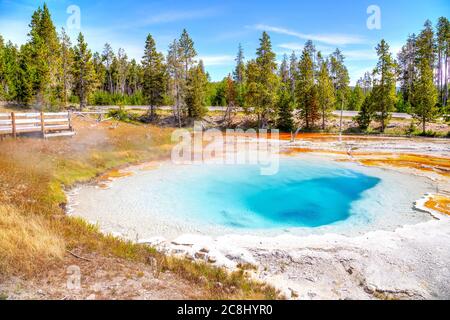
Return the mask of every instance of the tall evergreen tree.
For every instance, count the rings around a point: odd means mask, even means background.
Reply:
[[[424,135],[426,132],[426,126],[427,122],[434,120],[436,116],[437,112],[436,104],[438,99],[437,91],[433,81],[433,71],[428,60],[424,59],[420,61],[420,74],[417,80],[414,88],[413,97],[412,111],[415,118],[419,119],[422,125]]]
[[[61,64],[60,75],[60,81],[59,79],[61,90],[61,100],[64,107],[67,107],[68,98],[71,88],[71,71],[73,60],[73,51],[71,47],[72,46],[69,37],[63,28],[61,32],[60,39],[60,60]]]
[[[383,38],[376,48],[377,54],[379,59],[376,67],[374,71],[375,81],[373,92],[374,110],[376,113],[375,117],[380,122],[381,128],[381,132],[384,132],[396,102],[396,72],[397,66],[389,50],[389,46]]]
[[[190,73],[188,78],[186,96],[186,104],[188,111],[188,117],[194,119],[202,119],[207,112],[206,103],[206,94],[207,76],[201,59],[198,65],[190,69]]]
[[[256,54],[256,60],[249,62],[246,73],[247,79],[246,103],[248,103],[258,118],[258,124],[260,128],[266,128],[268,125],[270,120],[274,119],[276,115],[276,95],[278,83],[278,78],[276,74],[277,65],[275,60],[276,56],[272,50],[272,46],[269,35],[264,31],[260,40],[260,44]]]
[[[408,37],[407,42],[402,48],[398,56],[398,62],[400,70],[400,87],[402,94],[404,100],[410,103],[412,98],[412,93],[416,75],[417,51],[416,36],[413,34]]]
[[[424,25],[424,28],[419,35],[416,42],[417,48],[417,65],[420,65],[422,60],[426,59],[429,63],[431,68],[434,69],[435,65],[436,51],[436,46],[434,34],[433,26],[430,20],[427,20]]]
[[[227,78],[226,77],[225,95],[227,107],[224,117],[224,121],[225,121],[230,125],[232,120],[232,116],[234,112],[237,105],[238,94],[236,90],[236,84],[230,74],[229,74]]]
[[[245,65],[244,58],[245,60],[243,49],[241,44],[239,44],[238,52],[237,56],[235,60],[236,62],[236,66],[233,75],[234,80],[238,85],[242,85],[244,83],[245,71]]]
[[[448,99],[448,85],[449,77],[448,64],[450,57],[450,21],[445,17],[440,17],[437,26],[437,40],[438,62],[438,68],[437,75],[438,79],[437,83],[439,91],[439,96],[442,106],[446,106]]]
[[[125,94],[126,86],[126,82],[128,74],[128,57],[123,48],[119,48],[117,56],[117,82],[118,90],[122,95]]]
[[[166,75],[164,63],[164,58],[162,54],[156,50],[156,45],[153,37],[149,34],[146,40],[144,55],[142,59],[142,63],[144,75],[144,81],[143,92],[148,104],[150,105],[150,118],[154,120],[155,114],[155,108],[160,106],[163,104],[166,85]]]
[[[144,79],[144,75],[142,66],[137,63],[135,59],[132,59],[129,66],[129,69],[127,81],[127,94],[131,95],[137,93],[143,87]],[[167,81],[163,81],[164,82],[164,86],[163,90],[165,94],[165,92],[167,87]],[[166,77],[164,77],[164,80],[166,80]],[[164,70],[165,72],[165,67]]]
[[[372,121],[374,113],[373,112],[374,109],[373,104],[374,106],[373,95],[371,91],[368,95],[366,95],[363,103],[358,114],[355,118],[355,120],[358,124],[359,128],[362,130],[367,130],[369,127]]]
[[[320,67],[318,76],[317,81],[318,92],[319,98],[319,104],[322,121],[322,130],[325,130],[326,126],[326,121],[330,114],[333,109],[335,102],[334,87],[330,75],[328,65],[328,61],[322,60],[320,63]]]
[[[112,66],[115,56],[114,52],[110,44],[106,43],[102,54],[102,58],[106,69],[107,77],[107,87],[106,85],[107,90],[111,93],[113,93],[113,87],[112,70]]]
[[[278,99],[277,103],[278,109],[278,122],[277,120],[278,129],[285,132],[292,132],[294,129],[294,121],[293,117],[294,105],[292,96],[290,90],[289,83],[283,82],[280,86],[278,94]]]
[[[340,50],[337,48],[330,58],[330,73],[335,91],[337,107],[341,109],[345,108],[346,99],[350,80],[347,68],[346,67],[344,61],[345,60],[344,56]]]
[[[80,102],[80,110],[86,107],[89,95],[92,91],[94,87],[95,83],[95,71],[93,65],[92,58],[92,54],[88,47],[86,42],[82,33],[79,33],[77,44],[74,49],[74,61],[72,70],[74,81],[74,88]]]
[[[45,3],[42,9],[40,7],[34,12],[30,25],[29,40],[27,43],[28,48],[24,51],[31,56],[24,58],[30,62],[28,68],[33,81],[32,86],[38,107],[43,107],[50,104],[56,92],[58,76],[60,67],[59,58],[59,43],[56,29],[52,21],[50,13]]]
[[[188,80],[189,72],[190,67],[195,63],[195,58],[197,55],[197,53],[195,49],[193,40],[190,37],[186,29],[183,29],[182,35],[181,36],[179,40],[179,46],[181,54],[181,58],[184,64],[184,74],[186,82]]]
[[[4,98],[5,79],[5,75],[4,56],[4,46],[5,46],[3,37],[0,34],[0,100],[3,100]]]
[[[365,99],[364,91],[363,90],[360,83],[357,83],[356,85],[351,92],[350,97],[349,105],[348,106],[348,110],[357,111],[359,111]]]
[[[15,46],[9,41],[3,47],[1,57],[2,59],[0,63],[2,67],[1,72],[0,79],[2,87],[3,97],[6,101],[18,101],[17,94],[18,96],[17,85],[17,78],[20,73],[19,62],[19,52],[16,46]]]
[[[93,55],[92,61],[93,65],[93,68],[95,72],[95,88],[103,91],[105,90],[106,76],[106,69],[103,63],[103,59],[101,55],[97,52],[96,51]],[[104,101],[102,102],[107,102],[109,105],[109,101]]]
[[[245,58],[243,49],[241,44],[239,44],[238,52],[237,56],[235,60],[236,62],[236,66],[233,75],[234,82],[236,85],[237,95],[235,103],[241,107],[245,106],[245,86],[246,80],[245,76],[246,72],[245,67]]]
[[[294,102],[295,104],[296,79],[297,81],[298,73],[298,60],[296,55],[293,51],[290,57],[289,66],[290,87],[290,92]]]
[[[282,82],[287,85],[289,86],[290,75],[289,72],[289,64],[287,55],[285,54],[283,57],[283,59],[280,65],[279,72],[279,76]]]
[[[296,101],[299,111],[300,117],[303,122],[306,129],[309,130],[313,128],[316,122],[320,117],[319,111],[317,89],[314,80],[315,75],[314,64],[311,47],[304,47],[299,63],[296,95]]]
[[[177,120],[180,127],[182,126],[182,115],[185,104],[185,91],[186,81],[184,75],[184,69],[182,49],[180,47],[178,41],[174,40],[172,44],[169,46],[169,50],[167,56],[167,66],[168,72],[170,76],[170,84],[169,82],[171,96],[174,102],[174,116]]]

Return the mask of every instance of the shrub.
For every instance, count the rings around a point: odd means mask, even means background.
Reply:
[[[410,125],[407,127],[406,132],[405,130],[406,135],[412,135],[416,132],[417,128],[414,122],[415,121],[411,121]]]
[[[127,112],[123,106],[120,106],[119,109],[116,109],[109,111],[108,116],[116,119],[120,121],[127,122],[127,123],[131,122],[136,121],[136,117],[131,113]]]

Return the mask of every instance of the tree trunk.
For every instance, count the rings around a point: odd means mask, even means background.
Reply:
[[[427,134],[426,133],[426,121],[424,116],[422,120],[423,130],[423,135]]]
[[[449,58],[450,57],[446,56],[445,63],[445,77],[444,94],[444,105],[446,105],[448,100],[448,83],[449,77],[448,62]]]
[[[340,123],[339,138],[341,142],[342,140],[342,133],[343,119],[344,103],[343,98],[341,101],[341,108]]]

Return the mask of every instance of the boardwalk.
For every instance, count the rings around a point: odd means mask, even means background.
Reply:
[[[70,136],[74,135],[71,119],[71,112],[46,113],[42,112],[28,113],[22,113],[12,112],[10,113],[0,113],[0,135],[11,135],[15,138],[18,134],[29,133],[41,133],[44,138],[59,136]]]

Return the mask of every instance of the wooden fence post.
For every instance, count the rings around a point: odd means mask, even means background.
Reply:
[[[12,131],[12,135],[15,139],[17,137],[16,124],[16,120],[15,113],[13,112],[11,112],[11,117]]]
[[[72,124],[72,117],[71,119],[72,115],[72,112],[70,111],[68,111],[68,118],[69,130],[73,131]]]
[[[40,114],[41,130],[43,137],[45,137],[45,125],[44,114],[42,111]]]

